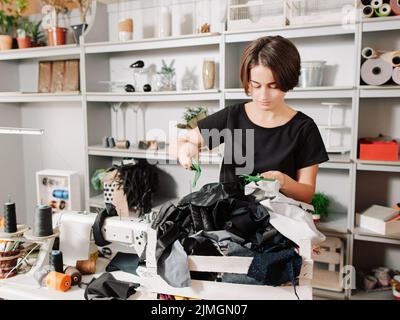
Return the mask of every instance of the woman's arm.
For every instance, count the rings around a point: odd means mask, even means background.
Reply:
[[[198,127],[188,131],[188,133],[183,137],[181,137],[171,143],[169,147],[169,155],[174,158],[179,160],[180,164],[186,169],[190,169],[192,165],[192,158],[198,160],[200,148],[205,145],[204,139],[203,138]]]
[[[280,191],[287,196],[299,201],[310,203],[315,192],[316,180],[317,173],[319,168],[318,164],[307,167],[298,170],[296,180],[293,179],[287,175],[279,171],[269,171],[262,174],[263,177],[276,179],[280,182],[281,186]]]

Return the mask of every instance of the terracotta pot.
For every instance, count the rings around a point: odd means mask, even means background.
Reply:
[[[13,41],[12,37],[8,35],[0,35],[0,50],[8,50],[12,49],[12,45]]]
[[[27,37],[23,38],[17,38],[18,44],[18,48],[22,49],[25,48],[30,48],[31,46],[31,38]]]
[[[46,30],[48,38],[48,42],[49,46],[55,46],[62,45],[66,44],[66,36],[68,29],[66,28],[55,27],[55,28],[48,29]]]

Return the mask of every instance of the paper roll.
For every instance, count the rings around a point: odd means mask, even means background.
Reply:
[[[391,64],[394,67],[399,67],[400,65],[400,51],[392,51],[390,52],[386,52],[381,55],[380,58]]]
[[[386,3],[377,9],[375,9],[375,14],[379,17],[385,17],[390,15],[392,10],[391,11],[391,6],[388,4]]]
[[[400,85],[400,67],[396,67],[395,69],[394,67],[392,78],[395,83],[399,85]]]
[[[374,8],[373,10],[372,6],[365,6],[362,11],[362,13],[363,17],[367,18],[371,18],[372,17],[374,13]]]
[[[371,3],[372,8],[376,9],[380,8],[383,4],[383,0],[372,0]]]
[[[368,59],[378,58],[379,56],[378,52],[372,48],[370,47],[367,47],[363,48],[361,53],[363,58]]]
[[[369,85],[377,85],[375,86],[383,85],[391,79],[393,71],[391,70],[393,69],[392,65],[388,63],[384,60],[380,58],[376,59],[372,59],[366,60],[363,64],[361,68],[361,77],[364,82]]]
[[[400,15],[400,1],[398,0],[390,0],[390,4],[392,11],[395,15]]]

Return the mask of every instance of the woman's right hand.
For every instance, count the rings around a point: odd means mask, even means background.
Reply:
[[[198,160],[199,156],[199,151],[198,146],[190,142],[185,142],[187,143],[182,143],[178,151],[178,160],[181,165],[186,169],[191,169],[192,167],[192,159],[194,159]]]

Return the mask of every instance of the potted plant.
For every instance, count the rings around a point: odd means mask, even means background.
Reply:
[[[12,28],[14,23],[14,19],[12,15],[8,14],[7,13],[6,11],[10,12],[9,8],[6,8],[6,5],[10,4],[9,0],[0,0],[0,50],[7,50],[12,49]]]
[[[176,126],[180,129],[193,129],[197,127],[197,122],[207,116],[207,110],[202,107],[198,107],[196,108],[187,108],[183,115],[183,118],[186,122],[186,124],[179,124]]]
[[[69,0],[42,0],[42,4],[43,3],[52,9],[45,13],[52,15],[51,27],[47,28],[46,30],[48,38],[48,42],[49,46],[53,46],[62,45],[66,44],[67,33],[68,29],[63,27],[59,27],[59,18],[60,14],[65,14],[69,12],[68,6]]]
[[[86,18],[87,14],[90,9],[92,4],[92,0],[70,0],[70,4],[71,3],[77,6],[78,6],[80,14],[80,24],[70,26],[72,28],[74,35],[75,40],[78,45],[80,41],[80,37],[87,28],[88,26]]]
[[[45,45],[44,40],[44,35],[41,29],[42,20],[32,24],[31,36],[32,36],[31,42],[31,46],[34,47],[38,47],[43,46]]]
[[[16,0],[12,2],[14,6],[10,10],[14,19],[13,20],[13,28],[12,32],[13,40],[13,48],[21,48],[20,42],[23,48],[30,47],[30,39],[27,39],[26,34],[30,30],[24,30],[24,28],[30,29],[30,23],[28,19],[23,17],[23,12],[27,9],[29,5],[27,0]],[[18,38],[22,39],[18,42]],[[20,35],[17,33],[20,32]]]
[[[12,29],[13,23],[13,17],[8,15],[6,15],[4,11],[0,10],[0,50],[8,50],[12,49],[13,39],[10,33]]]
[[[323,193],[319,192],[315,193],[312,199],[312,205],[314,206],[314,210],[313,217],[315,221],[315,222],[319,222],[321,218],[322,219],[326,218],[328,215],[328,209],[330,201],[328,197]]]
[[[22,49],[23,48],[27,48],[31,47],[32,32],[32,28],[33,24],[26,18],[20,18],[19,21],[17,31],[17,36],[18,48]]]

